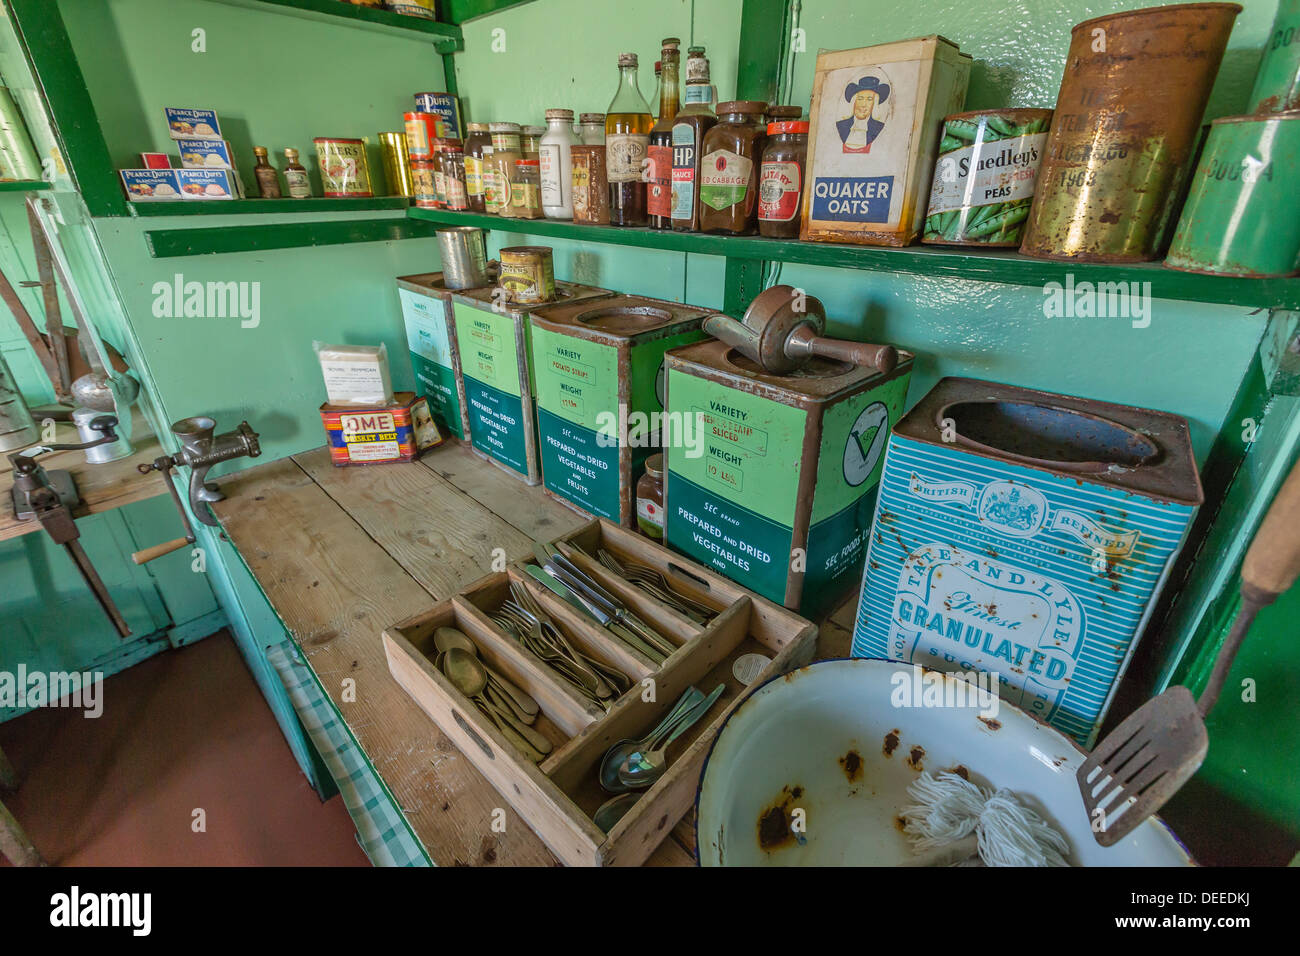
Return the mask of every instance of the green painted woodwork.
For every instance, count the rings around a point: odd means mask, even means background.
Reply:
[[[218,253],[261,251],[297,247],[398,240],[433,236],[435,229],[427,223],[401,218],[278,223],[269,225],[235,225],[207,228],[152,230],[145,233],[150,254],[156,258],[182,257]]]
[[[11,192],[26,192],[50,189],[50,184],[43,181],[21,180],[15,180],[11,181],[0,181],[0,193]]]
[[[443,0],[439,8],[442,15],[452,23],[461,24],[473,19],[505,10],[534,0]]]
[[[921,245],[897,248],[671,232],[638,228],[598,226],[548,220],[509,221],[496,216],[411,207],[408,216],[432,222],[497,228],[510,221],[510,228],[525,234],[755,260],[770,260],[793,264],[827,266],[933,278],[946,278],[1038,287],[1052,281],[1063,283],[1072,274],[1075,282],[1149,282],[1153,298],[1236,305],[1294,308],[1300,301],[1300,279],[1241,279],[1174,272],[1154,262],[1126,266],[1031,259],[1014,252]]]
[[[756,100],[772,103],[780,102],[778,86],[782,53],[785,48],[787,35],[787,3],[783,0],[744,0],[740,24],[736,97],[740,100]]]
[[[130,204],[129,211],[132,216],[143,218],[161,218],[177,216],[210,215],[227,215],[346,212],[406,209],[411,205],[412,199],[400,196],[381,196],[370,198],[335,198],[315,197],[300,199],[266,199],[256,198],[219,201],[140,202]]]
[[[284,14],[396,35],[415,34],[435,41],[439,52],[450,52],[460,47],[461,31],[454,25],[397,13],[383,9],[355,5],[334,0],[214,0],[220,2],[266,12]]]

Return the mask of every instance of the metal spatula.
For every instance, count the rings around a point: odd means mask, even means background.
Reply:
[[[1208,738],[1204,721],[1217,700],[1238,649],[1258,612],[1291,587],[1300,572],[1300,462],[1296,464],[1273,501],[1249,548],[1242,566],[1241,606],[1231,630],[1220,649],[1203,694],[1195,700],[1186,687],[1173,686],[1132,713],[1097,745],[1076,776],[1097,843],[1107,847],[1117,842],[1155,812],[1197,771],[1207,754]]]

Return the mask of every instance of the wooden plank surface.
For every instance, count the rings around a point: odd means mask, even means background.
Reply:
[[[84,452],[78,450],[53,452],[36,460],[47,470],[68,470],[72,475],[84,504],[74,512],[76,517],[112,510],[134,502],[168,494],[161,478],[156,472],[141,476],[136,465],[150,463],[163,453],[159,441],[137,410],[133,418],[132,442],[136,449],[134,454],[119,461],[96,465],[87,465]],[[0,456],[0,542],[42,529],[38,521],[17,521],[10,505],[12,481],[8,452]],[[81,439],[72,423],[58,423],[54,443],[79,443]],[[39,422],[41,410],[35,409],[32,414]]]

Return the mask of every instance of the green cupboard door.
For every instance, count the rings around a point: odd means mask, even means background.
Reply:
[[[20,663],[29,671],[79,671],[97,668],[111,674],[139,658],[139,641],[172,623],[149,571],[129,559],[134,546],[122,514],[113,511],[77,519],[81,543],[131,629],[131,637],[122,640],[101,609],[64,548],[53,543],[42,530],[0,543],[0,671],[14,673]],[[0,720],[15,712],[0,706]]]

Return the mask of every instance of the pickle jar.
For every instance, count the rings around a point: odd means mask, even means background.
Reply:
[[[657,540],[662,540],[664,536],[665,513],[664,504],[664,461],[662,453],[656,453],[648,457],[645,463],[645,471],[640,477],[636,486],[636,516],[639,530],[648,537]]]
[[[537,219],[543,217],[541,197],[540,162],[534,158],[521,158],[515,162],[515,177],[512,183],[512,194],[511,205],[515,216],[526,219]]]
[[[479,123],[470,123],[467,128],[468,135],[463,144],[463,166],[465,174],[466,195],[469,209],[476,212],[485,212],[483,161],[484,162],[484,147],[490,147],[491,139],[487,124]]]
[[[606,118],[604,113],[580,113],[579,136],[582,145],[605,146],[605,122]]]
[[[801,211],[809,127],[808,121],[796,121],[771,122],[767,128],[768,137],[764,146],[760,168],[758,192],[758,224],[760,234],[767,237],[784,238],[799,238]]]
[[[699,191],[700,229],[705,232],[738,235],[751,234],[756,232],[759,164],[765,137],[765,129],[762,122],[768,104],[760,101],[727,101],[718,105],[719,122],[704,135],[701,148]]]

